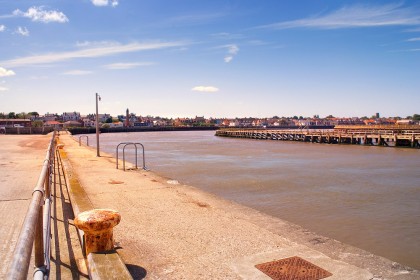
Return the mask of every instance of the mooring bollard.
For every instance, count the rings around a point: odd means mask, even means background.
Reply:
[[[114,249],[113,238],[113,228],[119,223],[121,219],[121,215],[117,211],[109,209],[95,209],[87,211],[81,213],[75,218],[74,223],[77,228],[85,232],[84,239],[85,244],[86,256],[87,256],[92,252],[102,252],[109,251]]]

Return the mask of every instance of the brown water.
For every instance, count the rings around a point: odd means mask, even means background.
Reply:
[[[376,254],[415,268],[420,268],[420,150],[413,149],[317,144],[275,141],[223,138],[214,136],[214,131],[194,132],[156,132],[101,134],[101,149],[113,154],[118,143],[128,141],[142,142],[146,149],[146,163],[148,168],[165,176],[232,200],[277,217],[295,223],[318,233],[364,249]],[[90,142],[94,142],[93,134]]]

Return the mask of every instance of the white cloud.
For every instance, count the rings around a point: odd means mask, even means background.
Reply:
[[[268,45],[268,43],[264,41],[260,40],[251,40],[247,42],[249,45],[256,46],[261,46]]]
[[[224,61],[227,63],[231,62],[233,60],[233,56],[230,56],[228,55],[224,57]]]
[[[417,38],[411,38],[406,41],[411,42],[420,41],[420,37],[415,37]]]
[[[29,36],[29,32],[27,28],[25,27],[20,27],[20,26],[16,29],[15,33],[23,36]]]
[[[121,45],[117,42],[113,41],[87,41],[79,42],[79,40],[76,44],[76,46],[80,48],[97,47],[103,47],[116,46]]]
[[[76,75],[74,76],[83,75],[88,75],[93,73],[94,72],[83,70],[73,70],[65,72],[64,71],[63,75]]]
[[[8,70],[2,67],[0,67],[0,77],[4,77],[11,76],[15,75],[15,72],[11,70]]]
[[[229,45],[224,46],[228,49],[228,54],[224,57],[224,61],[227,63],[231,62],[236,54],[238,53],[239,49],[239,47],[237,45],[233,44]]]
[[[118,4],[118,0],[110,0],[112,1],[106,0],[92,0],[90,1],[94,4],[92,5],[99,6],[106,6],[111,5],[112,7],[116,7],[119,3]]]
[[[217,33],[211,34],[211,36],[217,39],[226,40],[232,40],[243,39],[245,36],[241,34],[234,34],[226,32],[219,32],[221,33]]]
[[[49,23],[50,22],[56,22],[63,23],[68,22],[68,20],[67,16],[63,13],[58,11],[52,10],[48,11],[44,10],[42,6],[38,7],[33,7],[29,8],[27,12],[23,12],[18,9],[13,12],[13,16],[18,16],[30,18],[32,21],[39,22]]]
[[[8,91],[9,89],[5,87],[1,86],[0,87],[0,91]]]
[[[237,46],[238,45],[229,45],[227,46],[228,48],[228,52],[233,55],[236,55],[238,53],[239,49]]]
[[[212,86],[196,86],[191,89],[192,91],[205,92],[218,92],[219,90],[219,88]]]
[[[2,32],[6,30],[6,26],[4,25],[0,25],[0,32]]]
[[[271,24],[270,25],[260,26],[260,28],[282,29],[295,28],[300,28],[304,27],[309,28],[332,29],[364,27],[387,26],[401,26],[420,25],[420,12],[417,10],[409,8],[405,8],[400,4],[389,4],[380,6],[357,5],[344,7],[325,15],[315,16],[308,18]]]
[[[9,67],[14,67],[55,63],[80,58],[91,58],[108,56],[123,53],[133,52],[162,49],[174,47],[178,47],[188,44],[184,42],[166,42],[144,43],[137,43],[123,44],[110,44],[109,46],[105,45],[98,47],[88,48],[74,51],[53,53],[24,57],[0,62],[1,65],[5,65]]]
[[[119,70],[130,69],[141,66],[150,66],[156,64],[152,62],[142,62],[140,63],[116,63],[110,64],[103,66],[107,69],[114,70]]]

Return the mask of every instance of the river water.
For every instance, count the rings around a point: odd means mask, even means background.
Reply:
[[[264,212],[268,214],[294,223],[325,236],[330,237],[415,268],[420,268],[420,150],[416,149],[317,144],[281,141],[258,140],[216,137],[214,131],[190,131],[188,132],[152,132],[101,134],[101,150],[113,154],[118,143],[127,141],[140,142],[146,147],[146,166],[159,174]],[[90,135],[91,143],[95,142],[94,135]]]

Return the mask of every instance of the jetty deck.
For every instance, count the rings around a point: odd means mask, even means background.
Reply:
[[[270,140],[295,141],[313,143],[342,144],[374,145],[379,146],[407,147],[420,148],[420,126],[336,126],[333,130],[301,129],[283,129],[279,130],[271,129],[223,129],[216,131],[216,136],[227,137],[244,138]]]

